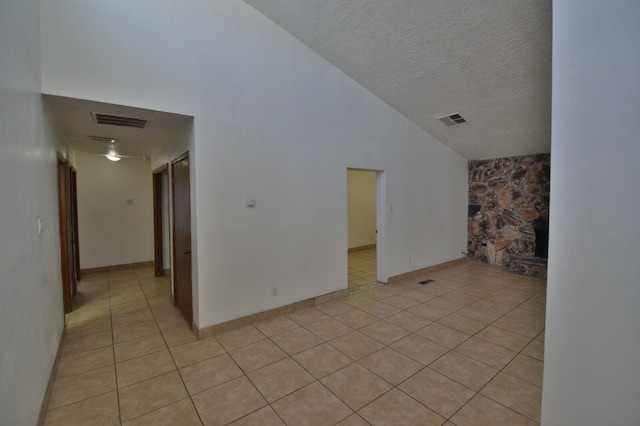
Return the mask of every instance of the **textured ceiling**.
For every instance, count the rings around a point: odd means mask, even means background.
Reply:
[[[78,99],[47,95],[43,95],[44,101],[52,115],[57,129],[64,137],[70,148],[79,153],[95,155],[105,155],[113,148],[119,156],[138,158],[149,158],[154,153],[182,137],[182,130],[193,121],[193,117],[182,115]],[[92,116],[93,112],[144,119],[149,121],[148,125],[143,129],[100,124],[96,124]],[[116,144],[89,141],[89,136],[95,136],[116,139]]]
[[[551,0],[332,0],[314,1],[292,0],[243,0],[273,21],[411,120],[468,159],[481,159],[546,152],[550,151],[551,89]],[[469,122],[452,127],[442,124],[436,117],[458,112]]]

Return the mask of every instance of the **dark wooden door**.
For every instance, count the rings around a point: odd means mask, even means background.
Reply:
[[[69,200],[70,204],[70,246],[73,257],[71,264],[72,270],[72,295],[75,296],[77,289],[77,281],[81,279],[80,265],[79,242],[78,220],[77,199],[77,174],[75,169],[71,167],[69,170],[70,184],[69,186],[70,194]]]
[[[162,180],[165,173],[168,173],[168,165],[165,165],[153,171],[153,197],[154,219],[154,262],[155,276],[157,277],[165,275],[164,270],[164,252],[165,248],[163,242],[163,237],[165,230],[163,227],[163,208],[165,195],[163,189]]]
[[[193,321],[192,294],[191,232],[190,221],[190,188],[189,161],[188,152],[172,163],[173,222],[173,242],[174,296],[176,306],[191,326]]]
[[[59,213],[60,240],[61,248],[61,274],[63,290],[63,301],[65,314],[71,312],[73,308],[73,297],[75,285],[74,260],[74,255],[71,242],[72,240],[72,218],[71,197],[70,168],[67,162],[63,159],[59,159],[58,164],[58,179]]]

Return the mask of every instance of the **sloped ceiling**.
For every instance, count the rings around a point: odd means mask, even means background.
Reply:
[[[411,120],[468,159],[482,159],[550,152],[551,91],[551,0],[330,0],[314,1],[292,0],[243,0],[248,4],[280,26]],[[448,128],[436,118],[455,112],[460,113],[468,122]]]

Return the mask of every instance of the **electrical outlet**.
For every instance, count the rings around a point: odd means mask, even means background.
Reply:
[[[271,296],[277,296],[278,292],[278,288],[277,287],[273,287],[272,290],[271,294],[273,295]]]
[[[412,263],[412,259],[410,256],[408,259],[408,263],[411,264]]]

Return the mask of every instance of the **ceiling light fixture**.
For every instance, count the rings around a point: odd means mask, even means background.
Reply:
[[[116,162],[121,160],[121,157],[117,156],[114,151],[111,153],[107,154],[106,157],[108,159],[111,161]]]

